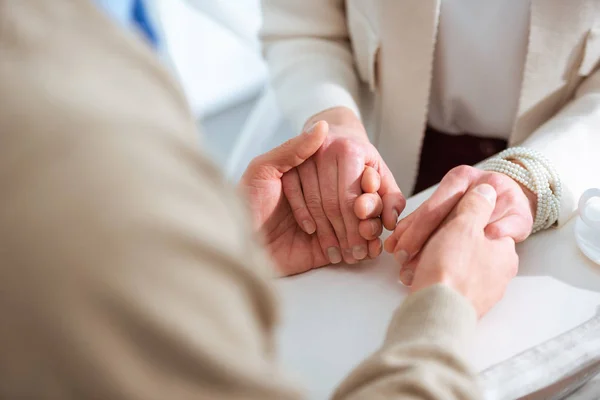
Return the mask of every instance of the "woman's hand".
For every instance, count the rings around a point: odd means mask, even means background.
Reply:
[[[497,193],[497,200],[485,230],[486,234],[493,239],[504,237],[511,237],[516,243],[524,240],[531,234],[536,206],[534,197],[529,198],[522,187],[508,176],[500,173],[483,171],[467,166],[461,166],[452,170],[445,176],[432,196],[410,215],[399,222],[391,236],[386,240],[385,247],[386,251],[394,254],[401,267],[401,276],[414,274],[410,262],[421,250],[427,241],[448,216],[467,191],[474,186],[486,183],[492,186]]]
[[[281,274],[286,275],[298,274],[330,263],[330,255],[321,247],[318,235],[305,232],[297,221],[297,216],[303,212],[294,207],[285,195],[283,183],[287,175],[310,160],[327,139],[328,125],[324,122],[319,122],[310,130],[292,139],[280,146],[254,159],[247,168],[240,182],[240,189],[244,192],[251,210],[254,228],[264,236],[267,248],[274,259]],[[370,257],[374,258],[380,254],[383,247],[381,241],[378,237],[381,233],[381,221],[374,217],[380,214],[383,206],[378,194],[366,193],[359,197],[354,205],[357,214],[363,219],[357,229],[369,240],[368,251]],[[379,187],[379,174],[367,167],[362,175],[362,187],[365,192],[376,192]]]
[[[518,268],[518,257],[516,253],[514,240],[510,237],[490,238],[485,232],[488,222],[495,212],[496,200],[496,193],[493,187],[487,184],[481,184],[468,191],[460,200],[454,209],[429,240],[417,257],[410,262],[410,270],[415,271],[411,291],[416,291],[440,283],[450,286],[468,299],[480,317],[501,299],[510,280],[516,275]]]
[[[324,120],[328,122],[330,131],[321,148],[308,160],[283,176],[283,189],[294,212],[297,223],[307,233],[315,232],[322,250],[330,262],[337,263],[343,259],[346,263],[352,264],[369,256],[374,257],[372,249],[382,248],[378,237],[381,232],[380,214],[385,228],[392,230],[396,225],[398,216],[404,208],[405,200],[391,173],[375,148],[369,141],[363,126],[353,112],[344,108],[336,108],[319,113],[306,124],[310,125],[315,120]]]

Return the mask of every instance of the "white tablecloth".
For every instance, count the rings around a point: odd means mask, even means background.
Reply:
[[[324,399],[349,371],[380,345],[392,313],[407,294],[407,290],[398,283],[398,269],[392,257],[384,253],[379,259],[353,267],[328,267],[296,277],[281,279],[278,283],[283,303],[283,323],[280,333],[280,352],[284,367],[295,374],[300,384],[308,388],[311,399]],[[503,301],[481,321],[468,357],[477,369],[481,370],[562,333],[593,316],[600,301],[600,267],[584,257],[576,246],[572,230],[574,221],[563,227],[536,234],[519,246],[520,264],[519,277],[512,282]],[[409,199],[404,215],[415,209],[430,194],[431,190]]]

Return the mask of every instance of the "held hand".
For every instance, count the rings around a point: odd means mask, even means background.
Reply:
[[[351,264],[368,257],[375,257],[381,252],[382,246],[378,238],[382,230],[381,219],[386,228],[391,230],[395,227],[398,215],[404,208],[405,200],[392,175],[375,148],[371,145],[361,123],[350,110],[332,109],[315,116],[329,121],[330,131],[323,145],[314,156],[284,176],[283,185],[286,196],[294,211],[296,220],[306,233],[316,232],[322,251],[332,263],[343,261]]]
[[[531,232],[533,223],[533,215],[536,206],[535,199],[528,197],[521,186],[509,177],[501,173],[483,171],[467,166],[460,166],[450,171],[443,179],[433,195],[416,210],[407,217],[400,221],[391,236],[386,240],[385,247],[386,251],[394,254],[401,267],[401,275],[415,273],[407,264],[417,255],[431,236],[447,217],[469,188],[485,183],[491,185],[497,193],[497,199],[495,207],[486,227],[486,234],[492,238],[509,237],[518,242],[525,240]]]
[[[240,181],[240,188],[245,194],[251,210],[255,229],[263,234],[266,242],[266,246],[277,265],[282,276],[302,273],[314,268],[326,265],[330,262],[323,252],[316,235],[310,235],[303,231],[296,221],[291,206],[283,192],[282,179],[286,173],[305,162],[321,147],[328,134],[328,128],[327,123],[321,122],[316,124],[310,132],[306,132],[292,139],[269,152],[255,158],[249,165]]]
[[[493,238],[486,236],[485,229],[496,205],[496,193],[492,186],[483,184],[470,190],[463,196],[449,216],[427,243],[417,257],[410,262],[415,273],[411,290],[416,291],[440,283],[450,286],[468,299],[473,305],[479,316],[483,315],[501,299],[510,280],[516,275],[518,268],[518,257],[515,250],[515,242],[511,237]]]

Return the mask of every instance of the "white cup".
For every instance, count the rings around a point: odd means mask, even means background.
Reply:
[[[582,252],[595,263],[600,264],[600,189],[596,188],[592,188],[584,192],[579,202],[578,208],[579,216],[575,225],[575,234],[577,243]]]

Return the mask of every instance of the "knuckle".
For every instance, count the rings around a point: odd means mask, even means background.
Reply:
[[[437,221],[442,219],[446,216],[442,214],[442,210],[438,207],[433,206],[431,202],[426,202],[423,206],[422,211],[418,214],[420,214],[418,219],[422,219],[425,221]]]
[[[515,204],[519,204],[520,201],[523,201],[524,197],[524,193],[523,195],[519,194],[519,192],[512,190],[504,193],[503,195],[509,204],[513,205]]]
[[[346,248],[347,250],[348,244],[348,240],[346,232],[343,229],[338,232],[336,229],[335,234],[342,248]]]
[[[294,204],[290,204],[292,211],[295,215],[303,215],[308,214],[308,210],[304,204],[300,203],[296,203]]]
[[[352,139],[344,137],[345,138],[340,138],[336,140],[334,144],[332,144],[332,148],[336,150],[336,152],[343,154],[350,155],[359,155],[362,151],[361,146],[357,142]]]
[[[327,135],[321,147],[317,152],[326,150],[327,149],[335,142],[335,136],[329,135]],[[330,128],[331,130],[331,125]]]
[[[334,234],[329,229],[325,230],[321,229],[317,229],[316,233],[320,243],[321,243],[323,247],[328,247],[331,245],[337,245],[337,240]]]
[[[448,177],[458,180],[462,180],[470,178],[473,172],[474,168],[470,166],[466,165],[461,165],[454,168],[447,173]]]
[[[283,188],[286,193],[288,196],[299,197],[303,195],[302,192],[301,188],[296,184],[295,183],[292,178],[289,178],[285,179],[285,175],[284,174],[284,179],[282,182]]]
[[[304,193],[304,198],[307,206],[311,211],[312,212],[316,212],[321,210],[321,204],[319,196],[311,193]]]
[[[357,196],[348,195],[343,201],[344,209],[349,211],[353,211],[354,209],[355,204],[357,200]]]
[[[337,217],[341,216],[341,212],[337,199],[323,199],[323,208],[326,215],[330,217]]]
[[[511,179],[509,177],[503,174],[495,172],[491,172],[485,177],[485,182],[495,188],[499,188],[505,185],[507,179]]]
[[[251,174],[255,174],[257,170],[261,168],[261,167],[264,163],[262,160],[262,156],[257,156],[251,160],[246,169],[246,171],[250,172]]]
[[[322,220],[327,218],[323,210],[320,206],[316,207],[307,206],[308,209],[313,218],[317,221]]]
[[[499,237],[503,237],[503,231],[501,227],[496,224],[494,224],[487,227],[487,233],[492,237],[498,238]]]

